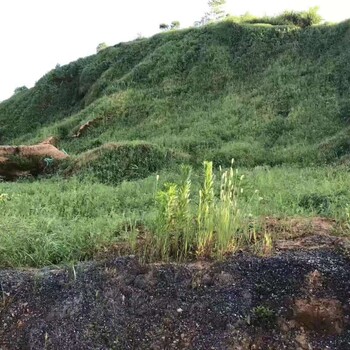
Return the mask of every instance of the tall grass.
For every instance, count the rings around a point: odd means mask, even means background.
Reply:
[[[199,201],[197,219],[197,223],[198,227],[196,228],[197,234],[197,256],[203,256],[207,255],[211,250],[211,246],[213,242],[214,226],[214,212],[215,208],[214,185],[213,166],[212,162],[204,162],[204,181],[202,189],[199,192]]]
[[[188,166],[181,166],[181,178],[179,184],[169,183],[164,184],[165,189],[157,192],[156,197],[157,208],[158,214],[156,220],[155,234],[151,234],[156,242],[149,242],[151,250],[151,256],[157,256],[162,260],[168,260],[170,256],[174,256],[180,260],[186,257],[192,244],[192,239],[191,210],[190,205],[191,197],[191,168]],[[148,249],[143,253],[146,258],[149,253]]]
[[[159,259],[162,253],[165,259],[183,260],[203,256],[210,246],[213,250],[211,254],[219,257],[227,251],[232,251],[246,244],[261,247],[268,246],[269,236],[264,237],[255,225],[255,218],[268,217],[276,218],[324,216],[345,224],[349,221],[347,216],[350,200],[350,179],[347,167],[298,168],[294,167],[258,167],[254,169],[240,169],[239,174],[233,169],[233,180],[229,169],[223,180],[223,171],[213,169],[211,176],[207,171],[207,184],[213,181],[214,199],[210,204],[201,202],[202,208],[210,207],[207,227],[199,210],[200,199],[199,190],[204,191],[204,175],[202,169],[193,168],[189,177],[188,170],[174,167],[165,169],[144,179],[122,182],[114,186],[73,178],[64,180],[58,177],[36,181],[24,181],[13,183],[0,182],[0,261],[0,267],[32,266],[36,267],[90,259],[101,252],[110,251],[114,246],[122,243],[131,246],[130,251],[140,251],[140,247],[154,260]],[[199,221],[201,225],[202,242],[209,242],[198,249]],[[205,185],[207,194],[211,186]],[[166,183],[176,185],[171,189]]]
[[[241,200],[240,196],[243,192],[242,184],[243,176],[239,176],[231,165],[230,170],[221,171],[221,179],[216,181],[213,171],[213,163],[206,161],[204,165],[204,179],[202,187],[199,192],[199,203],[191,202],[191,169],[187,166],[183,167],[180,183],[169,183],[165,185],[165,189],[158,192],[156,197],[158,214],[154,231],[148,233],[147,243],[141,247],[143,256],[148,260],[168,260],[173,259],[181,261],[191,258],[213,257],[221,258],[226,254],[231,253],[246,244],[251,244],[253,236],[249,226],[252,222],[252,216],[249,212],[250,201]],[[259,202],[260,198],[255,191],[251,199]],[[215,195],[215,187],[219,188],[219,194]]]

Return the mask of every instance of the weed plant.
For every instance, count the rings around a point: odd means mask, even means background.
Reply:
[[[180,183],[165,183],[165,188],[157,193],[156,198],[158,212],[155,230],[149,233],[146,244],[141,247],[144,258],[148,260],[161,260],[166,261],[173,259],[180,261],[195,257],[197,258],[210,257],[222,258],[225,254],[231,253],[244,245],[253,243],[247,220],[253,223],[252,216],[248,211],[251,201],[262,199],[255,192],[250,200],[246,201],[239,199],[244,191],[242,184],[243,176],[239,176],[231,165],[230,170],[221,171],[221,179],[216,182],[213,170],[213,163],[205,161],[204,166],[204,179],[202,187],[199,192],[199,203],[192,203],[191,182],[191,168],[187,166],[182,167],[182,174]],[[215,187],[219,187],[219,194],[215,196]]]

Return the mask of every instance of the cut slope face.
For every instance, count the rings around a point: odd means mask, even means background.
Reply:
[[[12,143],[33,142],[52,133],[60,138],[63,146],[69,153],[79,153],[105,143],[126,140],[143,140],[190,153],[195,160],[212,159],[218,164],[226,165],[234,157],[237,163],[246,166],[287,163],[320,164],[346,159],[349,153],[350,81],[350,21],[336,25],[318,26],[303,29],[287,26],[239,25],[229,21],[200,28],[159,34],[151,38],[120,44],[102,51],[98,54],[55,69],[39,80],[34,88],[23,92],[0,104],[0,142]],[[100,121],[83,131],[80,138],[74,137],[81,126],[94,120]]]
[[[39,144],[28,146],[0,146],[0,178],[4,178],[6,180],[10,180],[15,179],[20,176],[29,175],[37,175],[45,170],[45,158],[47,158],[49,162],[56,160],[62,160],[68,158],[68,156],[65,152],[61,151],[54,146],[54,138],[51,138]]]

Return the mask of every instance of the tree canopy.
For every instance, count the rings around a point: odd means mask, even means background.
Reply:
[[[227,14],[225,10],[224,11],[224,7],[226,4],[226,0],[209,0],[208,2],[209,10],[210,11],[206,12],[202,18],[193,25],[198,26],[199,26],[207,24],[207,23],[220,20],[227,16]]]
[[[96,49],[96,51],[97,53],[107,48],[109,46],[104,42],[103,42],[99,44],[98,45]]]

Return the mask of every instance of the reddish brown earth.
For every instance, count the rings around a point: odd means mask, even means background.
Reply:
[[[45,164],[43,160],[45,158],[51,158],[55,160],[62,160],[68,158],[67,154],[55,147],[55,139],[51,136],[50,138],[37,145],[23,146],[0,146],[0,179],[3,178],[6,180],[13,180],[21,176],[36,175],[45,170]]]
[[[310,349],[317,350],[350,349],[350,262],[341,244],[331,244],[332,237],[314,235],[309,238],[310,248],[285,248],[271,257],[258,257],[242,253],[237,254],[222,262],[200,262],[189,264],[162,264],[142,265],[133,257],[117,258],[102,262],[81,263],[74,268],[48,269],[24,271],[3,269],[0,273],[1,292],[0,317],[0,349],[196,349]]]

